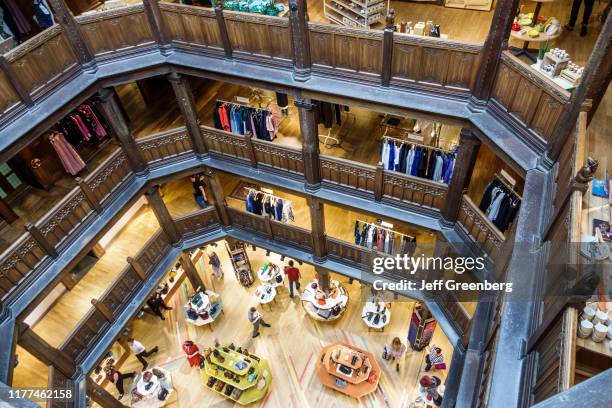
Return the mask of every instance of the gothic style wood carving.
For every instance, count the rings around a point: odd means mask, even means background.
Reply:
[[[320,155],[321,173],[321,178],[325,181],[370,192],[374,192],[375,188],[375,168],[376,167],[329,156]]]
[[[144,160],[150,163],[165,159],[169,159],[191,152],[193,148],[191,139],[184,126],[180,128],[175,129],[141,139],[137,140],[137,145],[143,156]]]
[[[478,208],[466,194],[462,199],[458,220],[459,224],[463,227],[467,234],[473,238],[475,242],[480,244],[483,249],[492,259],[496,259],[502,246],[505,241],[505,237]]]

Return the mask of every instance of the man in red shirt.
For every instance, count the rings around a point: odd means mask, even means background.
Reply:
[[[293,260],[290,260],[288,263],[289,266],[284,267],[284,272],[287,276],[289,282],[290,296],[293,297],[293,287],[295,283],[296,290],[300,290],[300,284],[299,280],[300,278],[300,274],[299,269],[295,268]]]

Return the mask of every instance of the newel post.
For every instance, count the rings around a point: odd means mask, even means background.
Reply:
[[[223,6],[221,1],[216,1],[214,6],[215,14],[221,37],[226,59],[231,59],[233,52],[232,47],[227,28],[223,12]]]
[[[86,43],[79,24],[67,5],[64,0],[49,0],[50,3],[57,21],[63,28],[75,52],[78,62],[86,69],[93,69],[95,66],[95,61],[93,53],[91,52]]]
[[[307,4],[307,0],[289,0],[289,8],[290,10],[289,21],[294,70],[294,79],[297,81],[305,81],[311,78],[311,59],[309,39],[308,21]]]
[[[381,201],[384,191],[384,170],[383,163],[379,162],[376,167],[374,181],[374,197],[376,201]]]
[[[28,222],[25,226],[26,231],[28,231],[32,237],[49,256],[56,258],[58,255],[57,251],[54,246],[53,246],[36,226]]]
[[[395,14],[394,9],[390,9],[386,19],[386,26],[384,30],[383,37],[382,67],[381,78],[381,82],[382,86],[389,86],[391,78],[393,49],[393,40],[395,25]]]

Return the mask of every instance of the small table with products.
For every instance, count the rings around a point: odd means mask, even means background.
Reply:
[[[131,407],[140,408],[158,408],[170,403],[170,398],[173,393],[172,379],[169,371],[160,367],[146,370],[136,377],[132,384],[132,388],[130,393],[131,399]]]
[[[318,375],[323,385],[349,396],[358,399],[376,390],[380,378],[381,370],[372,353],[348,344],[340,342],[326,347],[322,350],[316,367]]]
[[[197,326],[201,326],[210,324],[216,320],[223,311],[222,301],[220,295],[207,289],[205,292],[200,291],[194,294],[185,306],[186,321]]]
[[[368,330],[373,329],[380,330],[384,331],[384,327],[389,324],[390,320],[391,313],[385,302],[377,302],[369,301],[366,302],[362,311],[362,318],[364,322],[368,327]]]
[[[269,304],[274,301],[277,293],[276,288],[269,284],[262,284],[255,289],[254,295],[258,303],[262,305]]]
[[[282,271],[279,266],[271,262],[268,262],[258,269],[258,277],[261,282],[269,285],[275,288],[282,285],[284,281],[284,276]]]
[[[321,321],[331,321],[339,319],[343,315],[349,300],[348,294],[339,281],[331,279],[329,295],[320,289],[319,282],[315,280],[308,284],[301,295],[302,305],[311,318]]]
[[[219,346],[205,349],[203,355],[205,359],[204,367],[200,369],[200,376],[202,384],[206,387],[217,392],[225,397],[242,405],[246,405],[264,398],[269,389],[272,377],[268,361],[248,353],[248,350],[231,345]]]

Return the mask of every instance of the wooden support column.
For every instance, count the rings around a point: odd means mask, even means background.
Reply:
[[[311,59],[309,39],[308,21],[307,0],[289,0],[289,10],[290,8],[289,23],[290,29],[294,71],[293,76],[296,81],[305,81],[311,78]]]
[[[25,226],[26,231],[28,231],[32,237],[48,255],[54,258],[58,256],[58,254],[56,250],[42,234],[38,228],[34,225],[28,222]]]
[[[384,167],[382,162],[378,162],[375,172],[374,183],[374,195],[375,201],[380,201],[384,193]]]
[[[175,72],[173,72],[166,77],[170,82],[178,102],[180,110],[185,122],[186,127],[192,142],[194,150],[198,156],[207,153],[207,148],[201,133],[199,120],[192,91],[189,82],[188,78]]]
[[[139,261],[131,257],[127,257],[127,261],[130,265],[138,277],[141,281],[145,281],[146,279],[146,273]]]
[[[98,214],[102,212],[102,207],[100,203],[93,192],[90,186],[80,177],[76,177],[76,181],[78,186],[85,197],[86,200],[95,211]]]
[[[188,252],[182,252],[180,256],[180,262],[183,269],[194,291],[198,289],[198,288],[203,291],[206,289],[205,285],[194,264]]]
[[[314,196],[308,195],[307,198],[307,202],[309,207],[311,223],[312,244],[314,260],[320,262],[327,256],[324,209],[324,204],[321,200]]]
[[[320,170],[318,127],[315,119],[314,104],[310,99],[305,99],[299,98],[294,101],[294,105],[298,108],[301,137],[302,139],[302,152],[304,163],[304,170],[306,181],[306,186],[307,190],[313,191],[319,188],[321,183]]]
[[[516,14],[519,2],[519,0],[498,0],[495,5],[495,9],[489,32],[481,53],[482,57],[478,70],[472,94],[476,98],[485,101],[489,99],[497,69],[499,59],[502,51],[506,48],[511,29],[511,25]]]
[[[18,215],[16,214],[4,199],[0,198],[0,217],[9,224],[10,224],[19,219]]]
[[[93,298],[95,299],[91,299],[91,303],[94,307],[96,309],[101,313],[108,322],[112,324],[114,322],[114,318],[112,312],[108,307],[108,306],[103,303],[97,299]]]
[[[70,276],[70,273],[66,273],[62,275],[61,280],[62,284],[67,288],[65,289],[69,290],[69,291],[73,289],[77,282]]]
[[[575,125],[586,97],[589,90],[593,89],[593,93],[598,82],[601,83],[601,77],[609,77],[612,41],[612,13],[609,13],[603,26],[593,50],[585,66],[583,75],[579,85],[574,91],[571,96],[568,104],[566,104],[553,132],[554,138],[550,143],[548,155],[552,160],[556,160],[568,138],[575,128]],[[606,89],[596,90],[605,94]],[[602,72],[607,69],[609,72]]]
[[[159,190],[160,186],[158,185],[153,185],[145,194],[145,196],[149,205],[153,211],[156,217],[170,244],[174,246],[180,246],[182,239],[182,237],[177,228],[175,223],[164,202]]]
[[[23,103],[28,106],[32,106],[33,102],[32,98],[28,91],[22,84],[19,80],[12,66],[6,59],[4,55],[0,55],[0,69],[6,76],[10,84],[13,88],[15,92]]]
[[[226,59],[231,59],[233,52],[232,47],[223,13],[223,6],[221,1],[216,1],[214,6],[215,14],[218,26],[220,33]]]
[[[150,27],[154,37],[156,41],[161,46],[167,45],[169,42],[165,24],[161,11],[159,7],[159,0],[143,0],[144,7],[146,16]]]
[[[64,0],[49,0],[53,12],[57,22],[61,25],[65,32],[80,64],[86,69],[92,69],[95,65],[94,55],[88,47],[84,39],[80,26]]]
[[[330,290],[330,275],[328,271],[323,269],[317,268],[315,266],[315,270],[318,276],[318,280],[319,286],[322,291],[327,294],[329,294]]]
[[[207,167],[204,173],[208,180],[207,187],[209,194],[208,193],[209,202],[216,208],[220,221],[223,226],[229,226],[231,222],[227,209],[224,190],[214,170]]]
[[[390,9],[386,19],[386,26],[384,30],[383,37],[382,69],[381,76],[381,82],[382,86],[389,86],[391,77],[392,67],[393,45],[395,22],[395,14],[394,9]]]
[[[127,408],[119,401],[103,387],[94,382],[88,375],[86,381],[86,392],[93,402],[105,408]]]
[[[71,378],[76,372],[76,364],[66,353],[49,345],[46,341],[31,329],[26,323],[20,322],[18,325],[18,344],[47,366],[52,365],[66,377]]]
[[[105,88],[99,92],[98,99],[100,102],[99,106],[106,120],[119,140],[125,152],[131,168],[138,175],[145,175],[148,171],[147,166],[130,131],[125,117],[114,88]]]
[[[457,220],[462,196],[469,185],[478,154],[480,145],[480,141],[474,135],[470,129],[464,128],[460,134],[460,143],[451,180],[448,185],[447,194],[442,210],[441,208],[442,218],[442,223],[447,226],[452,226]]]
[[[89,252],[90,255],[98,259],[100,259],[106,252],[104,248],[101,244],[97,243],[95,243],[92,247]]]

